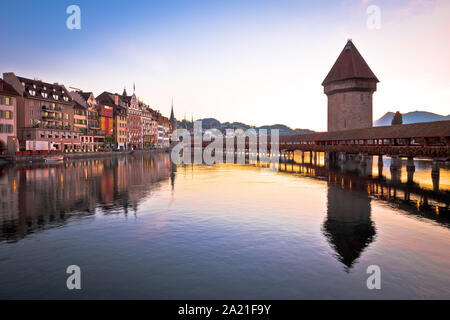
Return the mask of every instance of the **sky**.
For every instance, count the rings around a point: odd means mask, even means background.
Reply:
[[[179,0],[149,1],[78,0],[12,1],[0,0],[0,73],[13,72],[17,75],[92,91],[97,95],[104,91],[123,93],[124,86],[130,95],[135,82],[137,96],[153,108],[168,116],[173,98],[175,115],[179,119],[215,118],[222,122],[236,121],[259,126],[280,123],[296,128],[326,130],[327,100],[320,85],[350,37],[380,81],[374,97],[374,121],[389,111],[406,112],[420,110],[446,115],[450,113],[450,0],[347,0],[325,1],[264,0],[184,1]],[[81,30],[68,30],[66,8],[71,5],[79,5],[81,12]],[[367,13],[368,7],[375,5],[380,9],[379,29],[369,27],[367,21],[373,18],[373,11]]]

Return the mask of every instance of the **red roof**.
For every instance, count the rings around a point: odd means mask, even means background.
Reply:
[[[2,79],[0,79],[0,94],[8,95],[13,96],[17,96],[19,95],[11,85],[10,85]]]
[[[349,40],[333,66],[328,74],[324,80],[322,84],[324,86],[332,82],[341,80],[352,79],[365,79],[372,80],[376,82],[380,82],[379,81],[368,65],[355,46],[350,39]]]

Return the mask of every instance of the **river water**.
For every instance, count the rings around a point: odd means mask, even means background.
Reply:
[[[281,164],[278,172],[260,165],[203,165],[173,166],[169,154],[160,153],[93,160],[80,160],[50,165],[0,168],[0,298],[83,299],[328,299],[450,298],[450,218],[449,213],[450,169],[443,165],[438,186],[431,179],[431,162],[417,160],[414,183],[406,183],[405,167],[396,183],[390,175],[388,158],[380,176],[375,161],[369,175],[347,168],[326,168],[322,158],[317,165]],[[81,290],[68,290],[66,268],[75,264],[81,268]],[[381,273],[381,290],[369,290],[367,286],[367,268],[372,265],[379,266]]]

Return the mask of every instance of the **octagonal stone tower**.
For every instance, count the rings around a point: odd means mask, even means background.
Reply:
[[[324,92],[328,98],[328,132],[342,130],[372,127],[373,123],[372,108],[372,96],[376,89],[378,80],[351,40],[348,41],[335,63],[323,82]]]

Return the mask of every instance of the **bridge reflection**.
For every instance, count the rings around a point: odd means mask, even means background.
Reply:
[[[450,212],[449,208],[450,196],[448,190],[424,189],[419,184],[410,181],[402,182],[399,168],[389,169],[393,171],[389,180],[383,174],[384,168],[380,168],[379,174],[373,175],[372,168],[372,158],[366,161],[356,158],[350,159],[335,166],[326,163],[325,159],[298,155],[279,164],[278,169],[283,174],[293,174],[327,181],[328,186],[327,195],[327,215],[322,227],[322,231],[336,254],[338,260],[345,265],[345,270],[349,271],[362,253],[376,238],[376,227],[371,217],[371,204],[373,200],[386,202],[400,209],[410,218],[427,219],[446,227],[450,229]],[[263,167],[270,167],[270,165],[258,163],[250,163],[250,164]],[[395,166],[400,164],[394,163]]]

